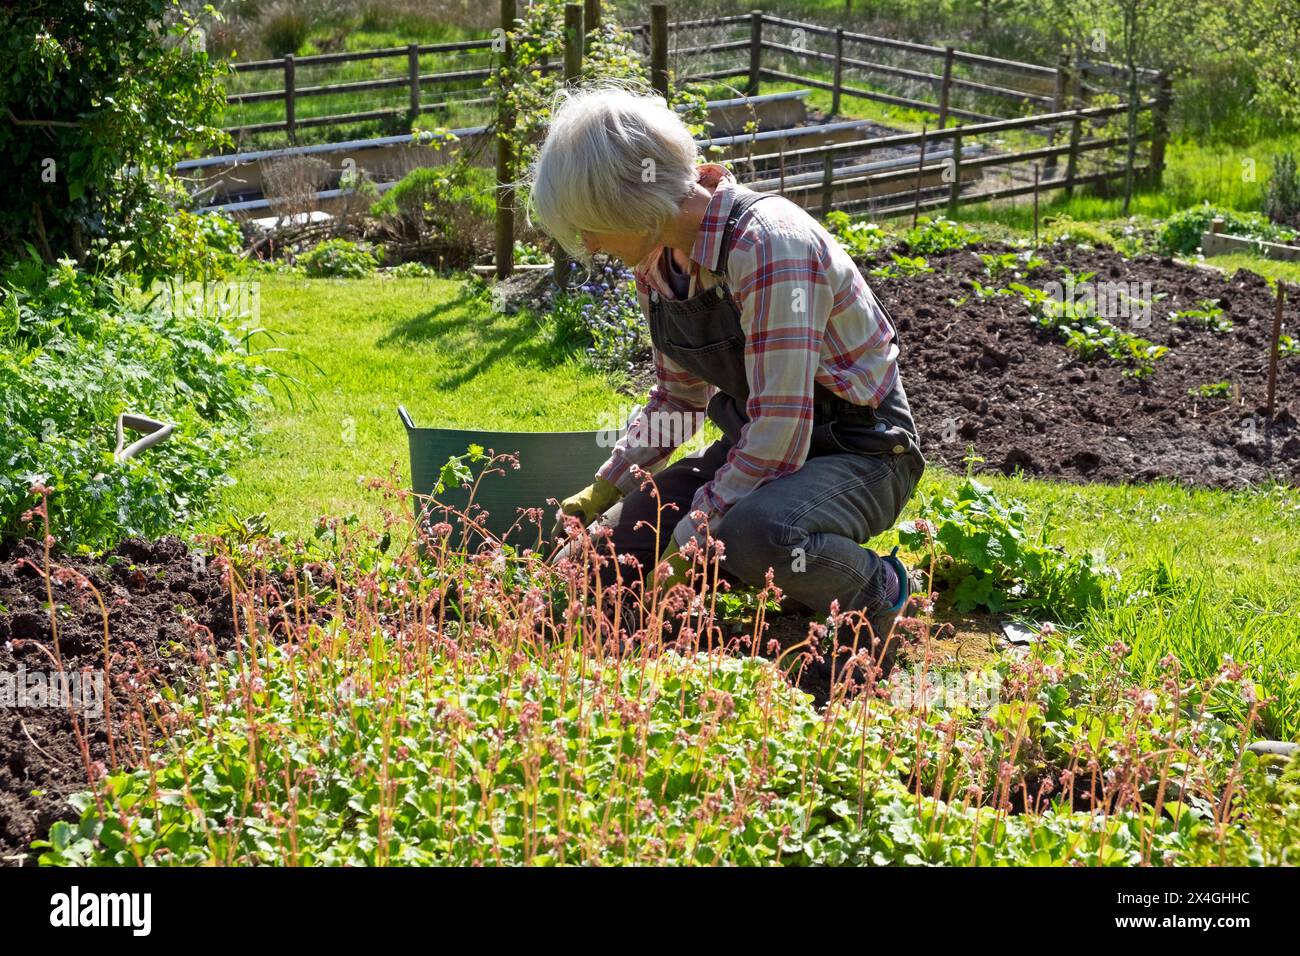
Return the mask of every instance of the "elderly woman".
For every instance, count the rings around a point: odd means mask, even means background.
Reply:
[[[877,636],[886,641],[911,592],[906,569],[894,553],[884,557],[861,545],[894,525],[926,466],[899,372],[897,335],[889,316],[837,241],[801,207],[782,197],[749,190],[721,165],[701,162],[687,127],[662,99],[607,85],[563,95],[531,175],[530,205],[536,220],[572,255],[588,262],[597,251],[620,259],[634,270],[638,298],[649,324],[657,382],[591,485],[563,501],[561,512],[607,525],[616,551],[653,567],[659,506],[632,466],[652,472],[664,512],[665,557],[706,531],[725,545],[721,567],[734,579],[761,587],[770,568],[780,589],[815,613],[826,614],[834,600],[842,611],[864,610]],[[718,426],[724,437],[667,467],[675,445],[691,438],[703,413]]]

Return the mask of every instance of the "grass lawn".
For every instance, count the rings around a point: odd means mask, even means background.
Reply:
[[[596,427],[601,415],[626,403],[602,377],[552,345],[549,329],[534,316],[493,314],[489,301],[458,280],[381,279],[311,280],[276,276],[262,280],[262,320],[290,351],[273,359],[303,381],[293,408],[282,399],[267,415],[259,449],[233,469],[237,484],[224,495],[223,510],[241,516],[266,511],[274,528],[305,536],[320,513],[378,516],[377,496],[358,487],[358,476],[385,476],[393,465],[406,480],[406,440],[394,407],[403,402],[419,424],[531,430]],[[985,479],[1000,496],[1024,499],[1037,526],[1051,525],[1051,540],[1072,552],[1090,551],[1121,572],[1126,600],[1072,637],[1096,648],[1121,640],[1134,649],[1128,663],[1141,677],[1159,679],[1162,658],[1172,651],[1196,674],[1214,673],[1226,655],[1260,666],[1256,679],[1276,701],[1265,722],[1270,734],[1300,737],[1300,612],[1295,581],[1300,575],[1300,491],[1282,486],[1241,492],[1186,489],[1163,483],[1146,486],[1077,485],[996,476]],[[933,466],[924,478],[917,499],[954,486],[958,477]],[[557,498],[577,489],[556,488]],[[915,516],[915,499],[904,517]]]
[[[305,536],[319,514],[378,516],[378,501],[358,488],[359,477],[385,477],[395,464],[405,482],[408,471],[406,435],[395,408],[405,404],[417,425],[545,430],[597,428],[603,414],[616,409],[620,400],[600,375],[551,347],[549,333],[533,316],[493,314],[490,298],[476,294],[464,281],[436,279],[311,280],[274,276],[261,279],[262,322],[288,351],[274,357],[278,365],[301,381],[290,404],[281,393],[265,418],[265,430],[256,453],[233,469],[237,484],[224,494],[221,511],[243,517],[265,511],[273,528]],[[556,488],[557,498],[579,489]]]

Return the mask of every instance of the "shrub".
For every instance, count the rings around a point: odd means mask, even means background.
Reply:
[[[28,487],[38,483],[51,487],[50,516],[66,545],[102,548],[127,535],[156,536],[176,529],[202,514],[235,454],[270,373],[248,354],[235,323],[194,310],[172,307],[159,296],[147,304],[134,303],[63,262],[53,271],[33,262],[18,266],[5,275],[0,315],[0,417],[7,423],[0,440],[0,534],[10,536],[31,530],[21,515],[34,505]],[[116,416],[130,411],[177,424],[172,438],[119,465],[113,462]]]
[[[243,251],[243,237],[239,226],[225,214],[218,212],[197,214],[184,210],[178,210],[166,221],[164,234],[167,240],[162,246],[162,255],[159,263],[162,274],[174,280],[195,281],[221,279],[237,266]]]
[[[279,58],[291,54],[296,54],[306,41],[311,30],[311,22],[307,14],[295,3],[275,2],[261,13],[260,32],[261,38],[272,58]]]
[[[1277,223],[1300,226],[1300,175],[1294,154],[1288,151],[1273,158],[1272,172],[1269,181],[1264,206],[1264,214]]]
[[[368,246],[341,239],[332,239],[323,241],[297,258],[309,277],[330,277],[359,278],[367,275],[374,270],[379,263],[378,257]]]
[[[0,150],[13,174],[0,199],[0,255],[9,260],[25,256],[29,243],[50,266],[61,256],[83,262],[119,242],[115,265],[141,274],[146,283],[166,273],[174,205],[185,194],[165,171],[187,156],[214,152],[230,140],[217,126],[226,102],[220,80],[225,71],[191,42],[197,25],[179,5],[167,0],[108,0],[87,5],[82,0],[50,0],[37,4],[6,5],[0,16],[0,116]]]
[[[371,215],[386,221],[401,238],[418,241],[435,240],[448,246],[457,247],[471,257],[488,244],[493,234],[495,211],[495,182],[491,171],[460,159],[439,166],[414,168],[372,205]]]
[[[1210,230],[1212,221],[1216,218],[1223,218],[1226,232],[1233,235],[1270,241],[1284,240],[1290,236],[1289,232],[1278,228],[1258,213],[1241,213],[1234,210],[1204,204],[1180,211],[1167,220],[1158,234],[1158,248],[1165,255],[1192,255],[1200,248],[1203,234]]]

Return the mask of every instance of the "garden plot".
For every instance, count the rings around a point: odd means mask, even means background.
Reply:
[[[64,581],[49,582],[57,606],[58,650],[64,670],[74,674],[87,667],[92,678],[108,674],[114,752],[118,762],[138,754],[142,714],[156,711],[152,699],[160,684],[185,676],[201,651],[227,650],[235,645],[231,604],[219,570],[192,554],[178,538],[164,538],[151,542],[131,538],[97,560],[57,558],[56,566],[73,570]],[[79,725],[90,727],[83,752],[67,709],[45,705],[6,709],[0,727],[0,866],[24,856],[31,841],[44,835],[55,820],[69,818],[68,796],[86,788],[89,770],[114,766],[105,720],[78,718]],[[31,540],[19,542],[0,559],[0,673],[23,673],[25,681],[56,669],[47,653],[56,648],[48,605],[42,548]],[[83,583],[91,584],[106,605],[107,623],[93,594]]]
[[[1152,256],[1125,259],[1116,253],[1059,246],[1044,248],[1035,255],[1044,263],[1025,275],[991,276],[989,262],[1017,262],[1006,247],[982,245],[930,258],[925,274],[869,279],[896,320],[903,348],[902,368],[928,459],[958,469],[969,446],[985,459],[983,468],[1080,481],[1150,481],[1163,478],[1190,484],[1233,488],[1272,479],[1300,482],[1300,356],[1286,343],[1278,369],[1276,411],[1270,422],[1264,410],[1275,297],[1264,278],[1244,270],[1231,276]],[[1069,274],[1097,289],[1110,282],[1132,297],[1127,316],[1081,318],[1073,348],[1064,327],[1049,328],[1012,284],[1039,291],[1055,280],[1065,286]],[[1121,361],[1106,352],[1129,349],[1133,348]]]

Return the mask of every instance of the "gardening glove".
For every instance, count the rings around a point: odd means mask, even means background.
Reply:
[[[674,585],[686,583],[686,575],[692,563],[679,553],[678,546],[673,540],[661,555],[659,563],[667,562],[671,568],[667,577],[660,585],[664,592],[670,590]]]
[[[563,500],[552,535],[556,539],[563,537],[564,531],[563,515],[576,515],[583,523],[585,527],[622,497],[623,493],[617,486],[603,478],[597,477],[594,482],[577,493]]]

